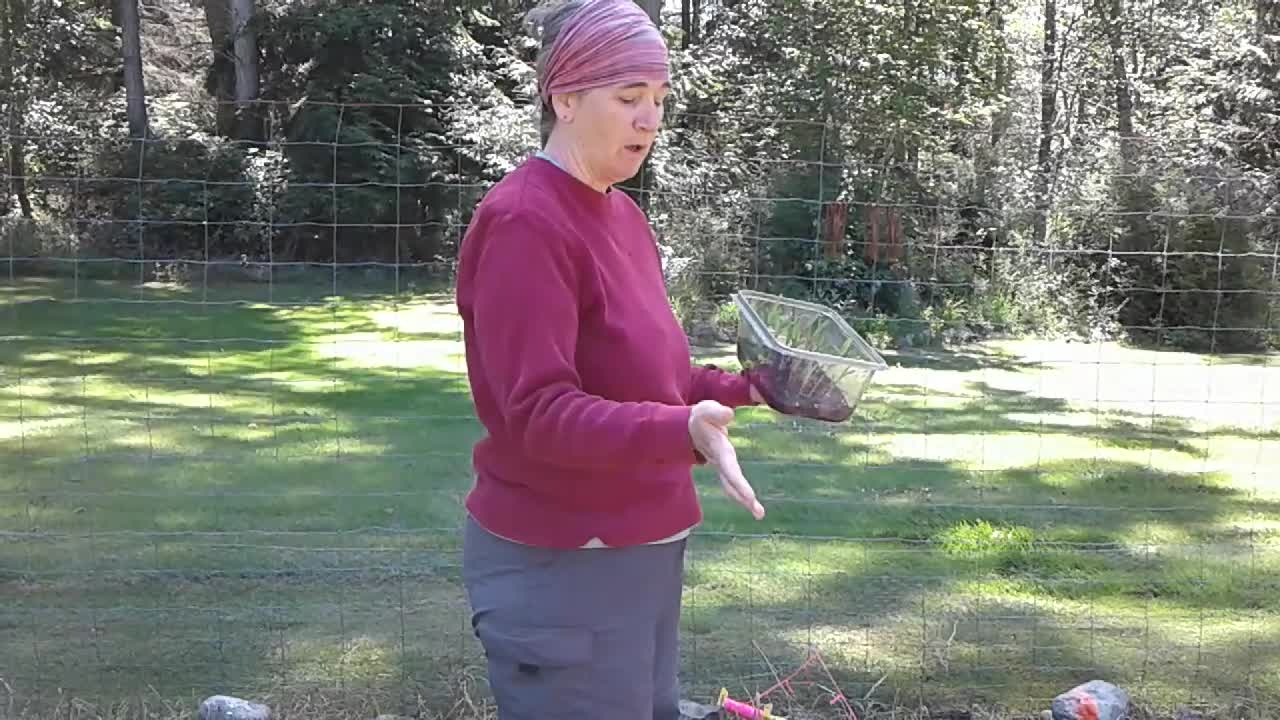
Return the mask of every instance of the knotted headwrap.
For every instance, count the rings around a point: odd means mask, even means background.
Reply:
[[[646,13],[632,0],[591,0],[565,23],[549,53],[539,87],[539,93],[544,103],[549,103],[552,95],[571,92],[627,82],[648,80],[656,77],[666,81],[669,71],[666,44],[657,28]]]

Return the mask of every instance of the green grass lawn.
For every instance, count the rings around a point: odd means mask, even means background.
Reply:
[[[457,529],[478,427],[470,406],[457,318],[447,291],[339,283],[210,285],[187,290],[85,278],[21,280],[0,286],[0,682],[0,708],[34,715],[74,697],[97,708],[123,701],[189,710],[214,691],[269,699],[306,718],[455,709],[461,689],[475,694],[478,653],[457,579]],[[690,547],[684,648],[686,695],[707,702],[723,684],[740,697],[767,687],[816,647],[849,696],[888,706],[1039,712],[1057,692],[1097,676],[1122,684],[1146,706],[1273,709],[1280,698],[1280,551],[1280,360],[1258,356],[1224,358],[1096,345],[1028,341],[992,343],[947,353],[885,354],[892,368],[877,377],[855,419],[841,427],[797,422],[762,409],[741,410],[733,433],[746,470],[769,511],[760,524],[724,499],[705,468],[696,473],[708,518]],[[734,365],[733,347],[699,348],[698,360]]]

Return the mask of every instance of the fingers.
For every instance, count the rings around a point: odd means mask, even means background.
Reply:
[[[752,488],[742,476],[726,470],[720,473],[722,486],[727,496],[749,511],[755,519],[760,520],[765,516],[765,510],[756,497]]]
[[[717,427],[722,428],[732,423],[735,414],[733,409],[714,401],[704,401],[695,406],[695,412],[700,418],[705,420]]]
[[[713,401],[704,401],[696,404],[690,430],[695,434],[695,440],[706,459],[717,468],[723,490],[728,497],[744,507],[758,520],[764,517],[765,511],[743,473],[737,459],[736,451],[729,439],[727,427],[735,418],[733,409]]]
[[[744,507],[759,521],[765,514],[764,508],[756,497],[753,489],[745,477],[738,462],[735,450],[726,437],[716,442],[717,448],[715,463],[719,474],[722,488],[728,497]]]
[[[765,515],[765,511],[762,505],[756,497],[754,491],[739,471],[724,470],[720,473],[723,488],[728,496],[750,512],[756,520],[761,520]]]

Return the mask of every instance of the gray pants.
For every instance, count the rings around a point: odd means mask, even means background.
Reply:
[[[487,655],[489,683],[497,703],[499,720],[568,720],[608,718],[612,720],[675,720],[679,719],[678,645],[685,541],[621,548],[554,550],[512,543],[489,533],[468,517],[464,538],[463,577],[472,610],[472,625]]]

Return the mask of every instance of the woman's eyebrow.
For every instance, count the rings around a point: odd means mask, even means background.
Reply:
[[[648,87],[648,83],[642,81],[638,81],[627,84],[621,87],[622,90]],[[664,82],[661,87],[666,90],[670,90],[671,86],[669,82]]]

